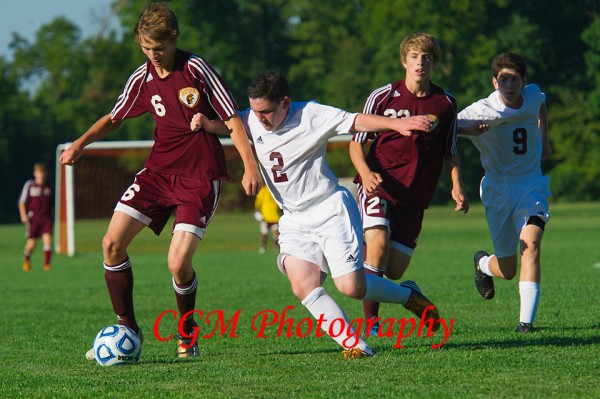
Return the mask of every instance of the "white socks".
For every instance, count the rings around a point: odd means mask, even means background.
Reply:
[[[323,315],[324,322],[321,324],[322,330],[332,337],[339,344],[346,349],[354,347],[359,348],[369,355],[373,355],[373,350],[360,337],[350,325],[349,321],[343,310],[339,306],[326,292],[323,287],[317,287],[301,302],[317,320]],[[333,331],[337,336],[330,335],[330,325]]]
[[[385,278],[370,274],[365,274],[366,286],[366,292],[363,300],[377,301],[377,302],[401,304],[403,305],[407,303],[412,293],[412,289],[401,286]]]
[[[536,282],[523,281],[519,282],[520,304],[520,322],[525,323],[534,323],[540,295],[540,283]]]
[[[489,256],[486,256],[482,257],[479,261],[479,269],[485,274],[492,277],[496,277],[490,272],[489,265],[492,255]]]

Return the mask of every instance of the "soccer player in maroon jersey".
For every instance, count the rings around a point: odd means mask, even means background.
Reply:
[[[384,131],[376,133],[355,133],[349,147],[351,159],[358,173],[355,179],[358,189],[358,202],[363,221],[365,247],[365,273],[384,275],[391,279],[400,279],[409,265],[420,233],[425,209],[429,206],[444,164],[449,171],[453,185],[451,195],[456,204],[455,210],[466,213],[470,207],[461,182],[460,164],[456,146],[457,128],[457,105],[453,96],[430,81],[430,76],[440,57],[440,47],[436,38],[426,33],[416,33],[405,37],[400,46],[401,63],[405,69],[405,78],[386,85],[372,92],[362,112],[387,116],[391,118],[403,118],[418,115],[427,115],[431,120],[433,125],[429,132],[416,132],[407,137],[392,131]],[[365,318],[378,318],[379,302],[363,301]],[[373,140],[367,156],[364,152],[363,145],[369,140]]]
[[[140,329],[135,318],[132,295],[133,289],[133,276],[127,250],[129,243],[146,225],[159,235],[174,210],[175,217],[168,257],[168,266],[173,278],[173,286],[181,316],[195,308],[197,278],[192,266],[192,258],[200,240],[216,209],[223,180],[228,178],[223,149],[217,137],[213,134],[192,131],[189,126],[193,115],[200,112],[212,119],[221,119],[230,131],[232,140],[243,161],[245,170],[242,183],[248,196],[257,194],[262,184],[259,172],[233,97],[217,72],[204,59],[176,48],[179,31],[176,15],[163,4],[153,2],[141,13],[134,30],[135,36],[148,60],[130,76],[111,113],[102,117],[93,125],[61,155],[61,163],[71,165],[80,157],[85,146],[105,137],[119,127],[124,120],[149,112],[155,118],[154,144],[143,169],[136,175],[134,183],[126,190],[117,205],[107,231],[102,241],[106,282],[114,311],[117,315],[119,324],[128,326],[139,334]],[[179,322],[178,357],[192,357],[199,355],[197,341],[192,345],[192,333],[197,326],[192,316]],[[86,358],[93,358],[93,351],[88,351]]]
[[[44,163],[36,163],[33,167],[33,174],[34,178],[27,181],[24,185],[18,203],[19,210],[22,223],[26,224],[26,232],[27,240],[24,249],[23,271],[27,272],[31,270],[30,257],[37,243],[37,239],[41,237],[43,242],[44,258],[44,264],[43,269],[48,272],[50,268],[53,220],[52,211],[52,190],[50,186],[46,184],[47,171]]]

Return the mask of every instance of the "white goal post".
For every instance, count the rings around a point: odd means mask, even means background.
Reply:
[[[79,183],[74,170],[83,167],[85,160],[95,153],[101,157],[110,154],[118,159],[119,154],[140,151],[144,161],[154,142],[150,140],[139,140],[137,141],[101,141],[90,144],[84,148],[82,157],[72,166],[60,165],[60,156],[72,143],[59,144],[56,148],[55,181],[55,224],[54,228],[55,244],[55,252],[59,254],[76,255],[76,234],[75,227],[76,213],[77,197],[76,193]],[[112,179],[110,170],[101,175],[93,171],[87,173],[87,180],[93,180],[94,186],[99,186],[106,180]],[[339,142],[349,142],[351,135],[338,135],[330,140],[330,143]],[[352,190],[354,186],[349,178],[341,179],[339,183]],[[224,137],[219,139],[224,147],[232,147],[233,143],[230,138]],[[119,197],[112,197],[103,201],[110,202],[111,211]],[[134,173],[127,173],[126,178],[127,183],[133,180]],[[137,167],[134,172],[140,171],[142,167]],[[126,186],[119,192],[119,196],[125,190]],[[99,193],[102,193],[103,189],[99,187]]]

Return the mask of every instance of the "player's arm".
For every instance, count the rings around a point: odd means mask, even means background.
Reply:
[[[548,123],[546,103],[542,103],[538,115],[538,124],[541,132],[542,146],[542,160],[547,159],[552,153],[552,152],[549,140],[548,129]]]
[[[25,202],[19,202],[18,205],[21,221],[22,223],[26,224],[28,221],[27,211]]]
[[[391,118],[378,115],[359,113],[356,117],[352,126],[353,132],[376,132],[384,130],[391,130],[396,131],[405,136],[409,136],[412,135],[412,131],[429,131],[432,125],[432,121],[426,116],[422,115],[405,118]]]
[[[192,118],[190,125],[191,131],[197,131],[201,128],[210,133],[221,135],[229,135],[241,157],[243,162],[245,171],[242,182],[247,195],[257,195],[262,185],[262,180],[249,142],[242,122],[239,116],[235,115],[226,121],[212,120],[200,113],[196,113]]]
[[[83,148],[88,145],[104,138],[109,134],[117,129],[121,124],[123,120],[113,120],[110,114],[107,114],[94,123],[81,137],[73,142],[70,147],[61,154],[60,159],[61,164],[68,165],[73,165],[75,161],[81,157]]]
[[[227,128],[231,132],[230,136],[236,148],[242,159],[244,166],[244,173],[242,183],[247,195],[256,195],[260,191],[262,184],[262,179],[247,136],[246,132],[240,117],[236,114],[224,122]]]
[[[455,211],[462,211],[463,213],[467,213],[469,209],[469,202],[465,190],[464,191],[461,175],[460,160],[458,154],[457,154],[444,158],[445,167],[449,171],[452,183],[451,195],[456,204]]]
[[[465,136],[475,136],[480,135],[488,131],[490,127],[488,123],[482,122],[477,122],[469,126],[461,126],[459,123],[458,130],[458,134]]]
[[[349,146],[349,152],[351,160],[358,173],[361,177],[362,185],[367,195],[372,195],[376,193],[382,182],[380,174],[373,172],[366,162],[363,144],[357,141],[351,140]]]
[[[223,135],[229,135],[233,132],[225,124],[223,121],[217,119],[213,120],[210,119],[201,113],[196,113],[192,118],[190,125],[190,129],[193,131],[198,131],[202,128],[206,131],[214,134]]]

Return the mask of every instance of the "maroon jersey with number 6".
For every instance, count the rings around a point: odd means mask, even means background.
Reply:
[[[428,207],[432,198],[442,170],[444,158],[457,154],[456,139],[456,128],[457,106],[455,98],[440,87],[432,84],[429,95],[419,98],[407,90],[403,79],[374,90],[366,102],[363,112],[397,118],[401,118],[420,115],[428,115],[434,122],[434,128],[428,132],[415,132],[408,138],[394,131],[383,131],[376,133],[359,132],[351,140],[365,144],[369,139],[373,140],[365,160],[372,171],[381,174],[383,181],[379,196],[396,203],[409,202],[424,209]],[[362,184],[360,175],[356,175],[355,182]]]
[[[173,69],[167,77],[161,79],[149,60],[138,68],[130,77],[111,114],[113,120],[132,118],[147,112],[153,113],[156,124],[154,135],[154,144],[145,165],[146,169],[155,172],[197,178],[215,180],[228,178],[223,149],[216,135],[204,131],[192,132],[189,125],[193,115],[200,112],[212,119],[226,120],[236,115],[237,105],[229,90],[216,71],[200,57],[178,49],[176,53]]]

